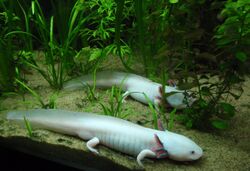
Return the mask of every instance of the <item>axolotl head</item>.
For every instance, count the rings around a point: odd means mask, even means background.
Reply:
[[[178,161],[193,161],[199,159],[203,154],[203,150],[197,144],[187,137],[186,137],[182,135],[167,131],[162,131],[159,133],[157,133],[159,140],[163,146],[164,149],[167,153],[168,158]]]
[[[173,107],[177,109],[182,109],[191,106],[196,99],[192,97],[191,93],[186,91],[176,89],[178,88],[176,87],[172,87],[166,86],[165,91],[167,97],[166,99],[168,103],[171,107]]]

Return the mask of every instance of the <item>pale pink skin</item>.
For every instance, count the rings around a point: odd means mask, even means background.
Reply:
[[[114,86],[121,86],[122,90],[125,91],[124,95],[125,97],[129,95],[136,100],[141,102],[145,104],[149,104],[144,94],[148,97],[153,104],[157,107],[160,105],[162,95],[160,91],[162,85],[160,84],[138,75],[128,73],[118,72],[104,71],[96,74],[96,87],[107,88]],[[167,86],[165,88],[165,93],[178,92],[166,98],[167,101],[170,106],[177,109],[182,109],[187,107],[187,105],[184,101],[185,98],[184,91],[180,90],[179,91],[177,87]],[[72,90],[84,88],[87,84],[91,86],[93,85],[93,75],[86,75],[74,79],[69,81],[65,83],[64,88],[66,90]],[[192,105],[195,99],[191,97],[188,97],[188,106]]]
[[[182,135],[167,131],[160,131],[144,127],[118,118],[90,113],[85,113],[68,111],[53,109],[35,109],[37,110],[19,111],[10,111],[7,115],[7,119],[19,122],[24,123],[24,115],[33,128],[41,128],[61,133],[80,137],[84,140],[88,140],[86,144],[89,150],[95,153],[99,153],[95,148],[96,145],[101,144],[116,150],[130,155],[137,156],[137,161],[140,166],[143,166],[141,161],[146,157],[153,158],[163,158],[167,157],[174,160],[181,161],[190,161],[199,159],[203,154],[202,149],[194,142],[190,139]]]

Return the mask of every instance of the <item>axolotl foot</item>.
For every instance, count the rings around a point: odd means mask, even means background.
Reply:
[[[100,143],[99,139],[96,137],[95,137],[91,139],[86,143],[88,144],[86,144],[88,149],[92,152],[96,154],[100,154],[99,153],[94,147]]]

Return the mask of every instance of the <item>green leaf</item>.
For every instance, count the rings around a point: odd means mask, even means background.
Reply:
[[[231,16],[233,17],[228,17],[225,22],[227,24],[238,24],[235,22],[239,22],[239,20],[238,16]]]
[[[27,120],[25,116],[24,115],[24,120],[26,128],[28,132],[29,137],[32,137],[33,135],[33,133],[31,125],[29,121],[28,122],[28,118]]]
[[[239,61],[244,62],[246,61],[248,57],[247,56],[244,52],[237,52],[236,55],[236,57]]]
[[[228,44],[232,43],[238,39],[234,39],[230,37],[225,37],[223,38],[219,40],[218,39],[217,45],[220,46],[228,45]]]
[[[89,47],[85,47],[80,50],[76,55],[74,58],[74,61],[77,63],[83,63],[87,61],[85,60],[92,61],[99,57],[99,54],[97,54],[101,52],[101,50],[97,48],[93,49],[92,49],[88,46]]]
[[[201,93],[206,96],[210,95],[211,93],[210,94],[210,90],[207,86],[203,86],[201,89]]]
[[[100,104],[103,110],[105,115],[107,115],[107,111],[105,107],[101,102]]]
[[[192,120],[188,120],[185,125],[186,125],[187,128],[192,128],[193,127],[193,123]]]
[[[94,49],[90,56],[89,61],[92,61],[100,57],[101,57],[102,51],[103,50],[98,49]]]
[[[21,81],[17,79],[14,80],[18,83],[32,94],[33,98],[34,96],[38,102],[39,101],[43,109],[45,106],[45,105],[40,95],[39,95],[33,90],[24,83]]]
[[[159,128],[158,129],[157,118],[157,112],[154,107],[153,104],[149,98],[144,92],[143,94],[148,103],[150,109],[152,113],[154,125],[154,128],[158,130]]]
[[[228,103],[220,103],[220,105],[225,113],[229,115],[227,116],[233,117],[235,114],[235,107]]]
[[[176,112],[176,108],[175,108],[170,112],[169,116],[170,116],[168,124],[168,130],[171,131],[173,129],[175,116]]]
[[[228,123],[226,121],[220,120],[215,120],[211,121],[212,126],[215,128],[220,129],[224,129],[228,128]]]
[[[200,99],[199,98],[198,103],[201,108],[206,108],[208,105],[206,101],[202,99]]]
[[[179,0],[169,0],[169,1],[171,4],[178,3]]]

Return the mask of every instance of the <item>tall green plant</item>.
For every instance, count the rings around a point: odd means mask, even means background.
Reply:
[[[228,1],[225,3],[225,7],[220,14],[220,18],[224,18],[224,22],[216,28],[216,33],[214,37],[216,40],[217,46],[222,52],[218,57],[224,64],[220,67],[226,68],[230,68],[239,73],[239,74],[243,74],[249,68],[246,62],[249,62],[250,50],[249,52],[250,40],[250,2],[247,0],[240,0],[236,1]],[[227,56],[227,59],[222,57]]]
[[[94,43],[101,47],[104,47],[111,43],[111,39],[114,37],[115,27],[114,28],[115,14],[116,4],[114,0],[92,0],[90,1],[86,1],[85,3],[86,9],[86,27],[81,30],[81,34],[83,38],[88,40],[91,44]]]
[[[169,30],[176,29],[172,24],[172,11],[174,4],[179,1],[158,1],[156,4],[154,1],[150,1],[136,0],[134,3],[134,7],[136,20],[135,21],[135,33],[136,33],[134,41],[136,49],[135,50],[138,55],[141,56],[142,62],[144,66],[144,71],[147,76],[154,76],[156,73],[156,68],[162,63],[163,59],[159,58],[160,54],[159,54],[162,49],[167,47],[168,48],[172,45],[168,43],[169,39],[166,35]],[[167,49],[170,50],[172,49]]]
[[[15,70],[13,54],[14,54],[13,50],[9,41],[5,42],[0,42],[0,50],[1,48],[0,55],[0,92],[13,91],[14,89],[14,82]]]
[[[58,96],[58,92],[56,92],[50,96],[49,102],[47,103],[45,103],[41,96],[35,91],[28,86],[24,83],[21,81],[17,79],[14,80],[18,83],[16,84],[20,84],[21,86],[22,87],[30,93],[31,93],[31,94],[36,100],[36,101],[40,103],[42,109],[43,108],[56,108],[56,100]]]
[[[26,50],[33,50],[32,37],[28,35],[31,35],[30,24],[31,16],[30,18],[29,13],[27,13],[21,3],[17,0],[17,2],[23,14],[24,21],[25,25],[25,32],[28,34],[25,34],[21,35],[25,37],[22,38],[25,43],[25,46]]]
[[[30,138],[34,136],[32,127],[28,119],[24,116],[24,121],[27,132],[27,133]]]
[[[83,8],[83,2],[80,0],[76,1],[76,2],[71,10],[70,16],[69,16],[66,30],[67,30],[65,37],[58,40],[55,35],[55,21],[58,21],[51,15],[49,22],[48,22],[38,1],[37,0],[33,0],[31,6],[33,18],[34,22],[35,22],[38,34],[43,46],[45,54],[45,58],[47,69],[45,70],[40,67],[35,60],[27,63],[39,72],[48,82],[52,87],[58,89],[62,88],[63,83],[65,79],[65,75],[67,70],[72,66],[73,62],[73,57],[75,52],[71,49],[71,45],[76,41],[78,35],[81,27],[85,20],[83,17],[81,12]]]
[[[6,36],[8,33],[19,27],[15,24],[19,19],[13,12],[11,9],[7,9],[7,7],[4,2],[0,1],[0,11],[1,9],[0,16],[0,64],[0,92],[4,91],[13,91],[14,89],[14,82],[15,70],[14,53],[15,47],[13,44],[13,36]]]
[[[149,61],[148,60],[148,56],[146,52],[145,44],[146,38],[146,32],[145,25],[146,27],[145,20],[145,7],[146,1],[140,0],[136,0],[135,3],[135,8],[136,22],[136,26],[138,45],[137,45],[139,48],[139,53],[143,60],[144,67],[144,71],[148,77],[149,73],[149,70],[148,65]]]
[[[117,8],[115,16],[115,46],[113,45],[109,45],[109,46],[105,48],[109,50],[108,51],[113,51],[113,54],[118,54],[121,60],[121,61],[127,70],[131,72],[132,71],[133,71],[128,65],[126,61],[125,60],[125,55],[129,55],[130,57],[131,51],[129,47],[128,47],[126,43],[123,43],[126,45],[122,47],[121,42],[124,42],[121,39],[121,26],[123,17],[122,17],[123,15],[125,0],[118,0],[117,3]],[[108,54],[110,52],[106,53]]]
[[[121,118],[125,118],[129,115],[126,115],[122,114],[122,105],[124,97],[122,95],[122,91],[121,87],[119,88],[115,88],[117,87],[112,86],[109,98],[109,102],[108,104],[109,106],[104,105],[106,104],[100,103],[100,104],[102,107],[105,115],[107,115]]]

